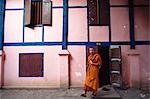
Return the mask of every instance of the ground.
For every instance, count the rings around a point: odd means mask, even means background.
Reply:
[[[82,88],[72,88],[70,89],[0,89],[0,99],[91,99],[91,93],[88,93],[88,96],[85,98],[80,96],[80,95],[83,91],[82,92]],[[148,91],[143,91],[138,89],[132,88],[125,90],[119,89],[115,89],[117,93],[121,96],[121,99],[150,99],[150,93],[149,95]],[[99,99],[101,98],[96,98]],[[111,99],[113,98],[108,98]]]

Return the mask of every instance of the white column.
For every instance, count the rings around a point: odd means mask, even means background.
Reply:
[[[136,50],[129,50],[128,54],[129,66],[129,81],[130,87],[140,88],[140,80],[141,82],[140,77],[140,63],[139,59],[140,53]]]
[[[68,51],[69,50],[61,50],[59,54],[60,59],[59,57],[60,61],[59,62],[60,64],[60,87],[63,88],[69,88],[69,55],[70,55]]]

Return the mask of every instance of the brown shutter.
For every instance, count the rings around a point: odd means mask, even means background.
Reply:
[[[42,11],[42,24],[47,25],[52,25],[52,1],[50,0],[43,0]]]
[[[43,75],[43,54],[37,53],[30,54],[26,53],[24,54],[19,54],[19,77],[42,77]]]
[[[25,0],[25,25],[29,25],[30,23],[31,11],[31,0]]]
[[[87,0],[88,6],[88,14],[89,16],[88,15],[89,21],[89,25],[109,25],[109,0]]]
[[[109,12],[110,14],[109,9],[109,0],[100,0],[99,7],[99,9],[100,13],[99,11],[100,21],[100,25],[109,25]]]
[[[89,21],[90,26],[91,25],[95,25],[99,24],[99,12],[98,5],[99,7],[98,2],[98,0],[89,0],[87,1],[88,5],[88,9]]]

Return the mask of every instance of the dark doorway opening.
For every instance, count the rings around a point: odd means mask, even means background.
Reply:
[[[103,87],[102,86],[110,84],[110,75],[109,71],[110,73],[109,64],[109,46],[99,46],[98,48],[98,52],[101,56],[102,60],[102,65],[99,71],[99,87]]]

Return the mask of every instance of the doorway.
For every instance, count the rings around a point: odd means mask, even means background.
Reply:
[[[98,52],[101,56],[102,61],[102,65],[99,71],[99,87],[103,87],[102,86],[110,84],[110,75],[109,60],[109,46],[98,46]]]

